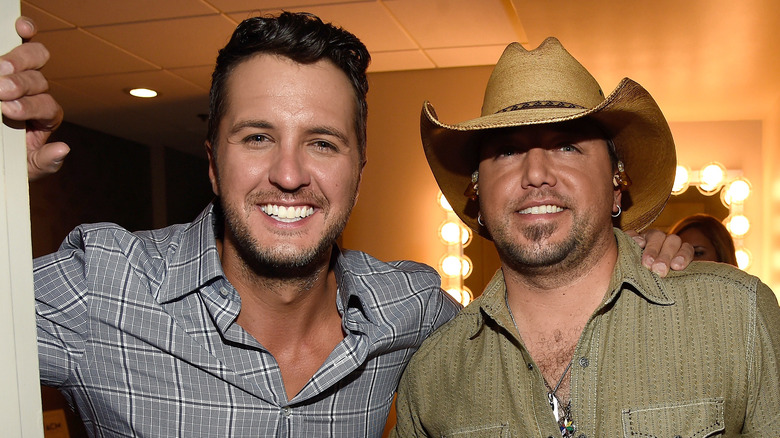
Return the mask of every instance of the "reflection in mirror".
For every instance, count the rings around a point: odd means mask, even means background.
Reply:
[[[707,214],[715,217],[722,221],[726,219],[729,215],[729,209],[721,203],[720,196],[706,196],[692,186],[680,195],[672,195],[664,209],[657,219],[652,223],[651,227],[656,228],[668,232],[675,223],[688,216],[699,213]]]
[[[674,186],[673,193],[661,215],[650,226],[668,232],[675,223],[694,214],[705,214],[715,217],[725,225],[733,240],[736,251],[737,264],[742,270],[747,269],[751,261],[750,252],[743,246],[743,239],[749,228],[749,221],[743,214],[743,204],[750,191],[750,182],[741,177],[741,171],[728,171],[718,163],[711,163],[698,172],[692,172],[683,166],[678,166],[677,176]],[[721,176],[717,182],[709,182],[705,177],[709,173],[713,173],[709,167],[720,169]]]

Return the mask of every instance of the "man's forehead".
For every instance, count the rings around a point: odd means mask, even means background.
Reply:
[[[227,76],[228,85],[236,81],[237,71],[241,71],[245,76],[249,73],[250,78],[267,80],[276,82],[279,78],[278,71],[286,71],[294,73],[298,71],[308,71],[316,75],[321,76],[321,80],[337,81],[345,84],[351,92],[351,86],[348,76],[332,61],[325,57],[307,62],[301,62],[285,55],[268,52],[258,52],[235,63],[230,70]]]

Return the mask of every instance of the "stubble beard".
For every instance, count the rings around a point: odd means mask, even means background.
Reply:
[[[329,262],[332,249],[334,245],[346,226],[356,195],[356,190],[349,202],[349,207],[331,222],[317,242],[312,246],[293,252],[278,248],[261,245],[252,235],[246,220],[248,213],[227,204],[221,197],[220,202],[224,216],[225,226],[225,234],[230,234],[233,238],[237,252],[246,270],[258,276],[281,279],[301,279],[317,275]],[[329,214],[334,214],[326,200],[318,198],[318,204]],[[254,208],[254,203],[247,200],[248,208]]]
[[[502,256],[502,260],[506,259],[517,269],[536,269],[555,266],[563,262],[582,244],[581,237],[578,233],[579,225],[575,224],[565,239],[559,242],[549,242],[548,240],[558,228],[556,224],[541,224],[527,227],[521,230],[522,235],[530,243],[522,244],[512,239],[509,225],[503,226],[491,233],[498,251]]]
[[[555,243],[549,240],[558,229],[558,225],[553,223],[535,224],[519,230],[527,243],[520,243],[513,231],[511,220],[506,220],[490,232],[501,259],[510,269],[527,276],[561,276],[560,281],[564,281],[563,274],[573,273],[585,267],[584,262],[595,247],[598,236],[597,224],[575,216],[569,231],[563,239]],[[586,216],[595,212],[584,212]]]

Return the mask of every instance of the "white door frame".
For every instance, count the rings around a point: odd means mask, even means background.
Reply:
[[[0,377],[0,423],[3,437],[43,438],[43,432],[33,293],[31,236],[24,125],[15,129],[2,123],[0,131]],[[20,14],[20,0],[0,0],[0,53],[6,53],[21,42],[14,29],[14,21]]]

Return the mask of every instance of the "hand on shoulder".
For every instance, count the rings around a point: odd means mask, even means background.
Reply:
[[[685,269],[693,259],[694,251],[691,245],[683,242],[676,234],[667,234],[659,230],[653,229],[649,229],[640,234],[632,230],[626,232],[643,249],[642,258],[642,265],[649,269],[662,277],[666,276],[670,269],[678,271]]]

